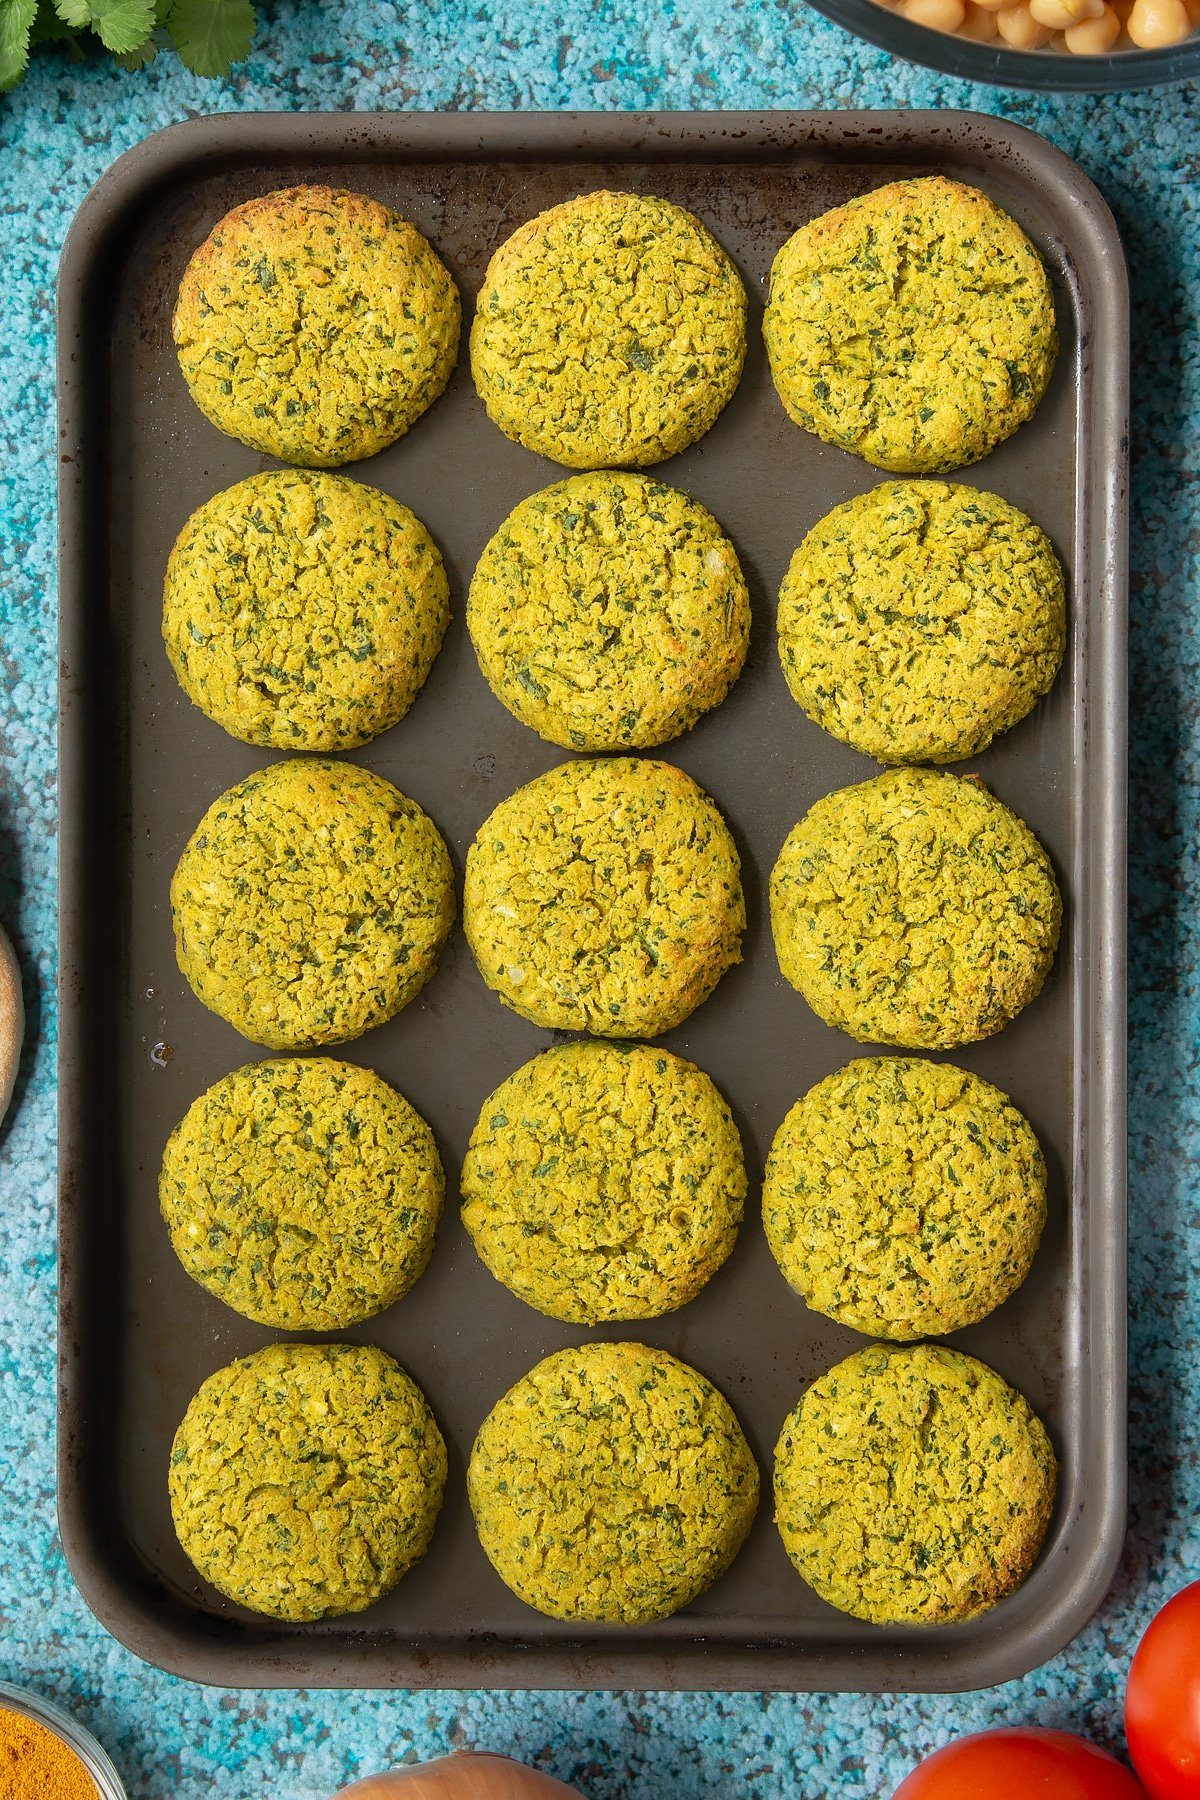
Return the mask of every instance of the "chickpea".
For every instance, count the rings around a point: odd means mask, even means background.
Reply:
[[[1065,31],[1080,20],[1101,16],[1105,0],[1029,0],[1029,9],[1032,16],[1037,22],[1056,31]]]
[[[1039,49],[1049,42],[1053,34],[1052,29],[1041,24],[1033,18],[1027,4],[1017,4],[1004,9],[996,16],[999,34],[1011,48],[1022,50]]]
[[[932,29],[955,34],[964,22],[966,11],[964,0],[899,0],[898,9],[902,15],[914,22]]]
[[[1121,22],[1112,6],[1106,5],[1099,16],[1083,20],[1068,29],[1065,34],[1066,49],[1074,53],[1087,55],[1106,53],[1112,49],[1121,31]]]
[[[978,0],[972,0],[967,9],[967,15],[958,35],[979,43],[993,42],[997,35],[998,28],[994,9],[980,4]]]
[[[929,29],[957,35],[981,44],[994,43],[998,37],[1015,50],[1034,51],[1047,47],[1055,54],[1103,55],[1113,51],[1171,46],[1200,31],[1200,0],[876,0],[880,4]]]
[[[1165,47],[1176,43],[1190,35],[1191,26],[1183,0],[1136,0],[1126,24],[1129,34],[1135,44],[1143,48]]]

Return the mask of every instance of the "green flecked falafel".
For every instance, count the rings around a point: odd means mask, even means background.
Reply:
[[[419,806],[381,778],[349,763],[297,757],[256,772],[218,798],[202,818],[180,857],[170,888],[178,965],[200,1000],[252,1041],[274,1049],[308,1048],[344,1042],[387,1020],[412,1000],[432,973],[454,917],[453,873],[441,834]]]
[[[749,595],[733,547],[709,511],[688,496],[642,475],[608,471],[574,477],[529,497],[514,510],[485,548],[471,582],[466,618],[480,667],[494,693],[515,716],[551,742],[579,750],[613,750],[656,746],[690,728],[725,697],[745,661],[750,629]]]
[[[820,1596],[841,1610],[871,1623],[922,1625],[970,1619],[996,1604],[1025,1579],[1041,1547],[1053,1511],[1058,1467],[1047,1433],[1023,1397],[978,1360],[933,1344],[902,1348],[873,1345],[849,1357],[812,1385],[786,1421],[775,1451],[776,1521],[791,1561]]]
[[[1008,1298],[1028,1273],[1046,1218],[1046,1167],[1032,1127],[1007,1097],[991,1084],[955,1066],[911,1057],[860,1058],[820,1082],[792,1107],[775,1136],[766,1169],[762,1202],[767,1241],[786,1278],[811,1308],[868,1335],[898,1340],[941,1335],[977,1322]]]
[[[455,282],[421,233],[392,210],[363,194],[308,184],[273,192],[238,205],[221,219],[191,257],[181,282],[172,325],[180,366],[194,401],[216,427],[255,449],[301,466],[333,467],[374,454],[403,435],[444,390],[457,356],[461,311]]]
[[[944,762],[972,756],[1023,717],[1054,682],[1065,645],[1065,593],[1062,569],[1045,534],[1013,506],[995,495],[936,481],[886,483],[835,508],[808,533],[793,558],[781,588],[778,616],[779,651],[788,685],[798,704],[828,732],[885,763]]]
[[[471,334],[471,360],[476,387],[494,423],[511,439],[570,467],[648,466],[678,452],[707,432],[738,386],[745,355],[746,294],[731,259],[692,213],[656,197],[601,191],[557,205],[524,224],[494,253],[486,273]]]
[[[463,924],[483,979],[503,1000],[535,1024],[614,1037],[655,1036],[677,1026],[709,995],[724,972],[739,960],[745,913],[737,851],[717,806],[689,776],[672,765],[648,759],[609,758],[563,764],[524,786],[497,807],[480,828],[467,856]]]
[[[431,1129],[402,1096],[371,1071],[324,1057],[275,1059],[242,1067],[218,1081],[194,1102],[166,1145],[159,1181],[160,1206],[177,1255],[193,1279],[246,1317],[281,1330],[339,1330],[372,1316],[405,1295],[428,1264],[444,1194],[444,1176]]]
[[[996,1033],[1038,994],[1054,959],[1063,907],[1049,858],[1028,827],[977,781],[925,769],[903,768],[823,797],[788,835],[771,875],[770,896],[772,928],[781,970],[823,1020],[861,1040],[914,1048],[953,1048]]]
[[[728,1107],[708,1077],[690,1062],[649,1046],[588,1041],[551,1048],[514,1073],[484,1102],[462,1171],[463,1217],[478,1252],[492,1273],[527,1303],[554,1318],[584,1324],[652,1318],[676,1309],[694,1297],[731,1252],[742,1216],[747,1181],[740,1139]]]
[[[942,474],[978,461],[1033,415],[1046,389],[1058,350],[1053,294],[1044,264],[1019,225],[983,193],[940,175],[889,183],[822,215],[797,230],[774,258],[763,328],[773,379],[788,414],[802,427],[888,471]]]
[[[758,1470],[735,1415],[723,1396],[698,1372],[666,1352],[631,1343],[608,1343],[563,1350],[539,1363],[494,1406],[476,1436],[468,1471],[468,1491],[481,1544],[502,1579],[527,1604],[556,1619],[639,1625],[667,1617],[705,1591],[731,1564],[749,1531],[758,1502]]]
[[[200,1386],[175,1436],[169,1466],[169,1499],[179,1542],[204,1579],[240,1605],[279,1619],[305,1621],[361,1611],[387,1592],[426,1552],[440,1508],[447,1470],[445,1445],[422,1392],[392,1358],[376,1348],[345,1343],[317,1345],[279,1343],[218,1370]]]
[[[440,554],[425,528],[407,508],[378,490],[330,473],[290,470],[255,475],[206,501],[187,521],[171,553],[164,588],[163,633],[169,658],[188,697],[227,731],[248,743],[284,749],[337,750],[359,746],[395,724],[408,710],[430,671],[449,620],[448,585]]]

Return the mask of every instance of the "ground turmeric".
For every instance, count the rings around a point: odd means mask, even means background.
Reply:
[[[50,1730],[38,1722],[6,1708],[0,1708],[0,1800],[99,1800],[96,1784],[77,1755]]]

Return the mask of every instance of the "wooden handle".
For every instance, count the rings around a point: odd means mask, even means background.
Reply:
[[[0,1121],[4,1117],[11,1098],[18,1067],[25,1025],[20,971],[12,945],[6,933],[0,927]]]

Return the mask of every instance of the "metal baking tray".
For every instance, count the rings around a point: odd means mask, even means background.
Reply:
[[[203,118],[162,132],[119,160],[82,207],[61,272],[62,779],[60,1519],[68,1560],[93,1611],[148,1661],[196,1680],[251,1685],[930,1690],[975,1688],[1017,1676],[1067,1644],[1102,1599],[1120,1548],[1125,1508],[1124,840],[1127,308],[1123,255],[1106,205],[1075,165],[1036,136],[1002,121],[960,114],[250,116]],[[457,1218],[455,1175],[481,1101],[500,1080],[551,1040],[485,991],[459,929],[420,1001],[343,1052],[393,1081],[433,1123],[449,1173],[448,1205],[430,1270],[407,1299],[347,1336],[384,1345],[427,1390],[450,1445],[448,1498],[429,1555],[367,1614],[297,1627],[243,1613],[201,1583],[174,1539],[167,1503],[167,1447],[192,1392],[214,1368],[270,1339],[191,1283],[174,1259],[156,1209],[156,1171],[166,1136],[198,1092],[258,1052],[196,1001],[174,965],[167,895],[176,856],[212,798],[273,755],[238,744],[186,703],[166,663],[159,635],[161,579],[172,540],[194,506],[267,461],[212,429],[187,398],[169,339],[170,304],[188,254],[229,206],[278,186],[315,179],[369,191],[417,222],[452,268],[469,307],[490,253],[522,221],[553,202],[607,185],[665,195],[700,214],[740,264],[751,299],[749,362],[739,391],[714,431],[657,472],[707,503],[733,535],[751,586],[755,626],[747,670],[724,705],[662,754],[689,769],[725,810],[743,857],[750,920],[743,963],[667,1043],[711,1073],[730,1100],[746,1141],[752,1184],[747,1221],[732,1259],[697,1300],[670,1318],[600,1333],[665,1346],[716,1379],[743,1419],[766,1476],[779,1425],[807,1383],[864,1341],[807,1311],[773,1266],[757,1216],[757,1180],[774,1130],[795,1098],[861,1049],[817,1020],[777,972],[765,911],[766,876],[786,832],[818,795],[872,774],[874,765],[808,723],[786,693],[773,642],[773,599],[792,548],[821,513],[883,477],[791,425],[771,390],[758,326],[771,256],[799,222],[897,175],[937,171],[979,184],[1019,219],[1046,256],[1056,287],[1064,345],[1050,391],[1035,420],[961,479],[1000,491],[1048,529],[1070,571],[1071,639],[1061,680],[1035,713],[970,764],[1049,846],[1069,902],[1063,945],[1044,993],[1008,1030],[956,1057],[1012,1094],[1039,1130],[1051,1171],[1050,1221],[1030,1280],[992,1319],[953,1338],[1021,1388],[1048,1423],[1062,1463],[1061,1499],[1043,1556],[1024,1587],[981,1620],[925,1630],[868,1628],[818,1601],[787,1562],[765,1497],[751,1538],[729,1574],[683,1613],[650,1628],[581,1628],[544,1619],[509,1594],[478,1548],[465,1497],[464,1466],[476,1427],[497,1396],[544,1354],[589,1335],[531,1312],[482,1269]],[[465,587],[479,551],[512,504],[564,473],[501,437],[474,396],[464,355],[446,395],[398,446],[346,471],[400,496],[430,526],[448,561],[456,619],[410,717],[353,758],[391,779],[429,810],[460,863],[476,827],[501,796],[564,758],[505,713],[477,672],[463,623]]]

